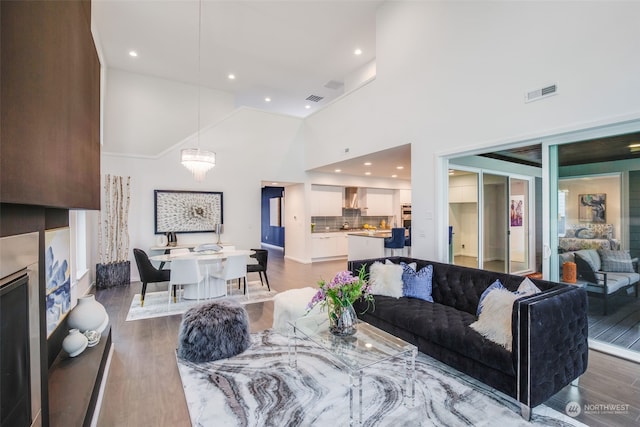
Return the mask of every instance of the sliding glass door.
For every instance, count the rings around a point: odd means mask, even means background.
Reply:
[[[509,178],[509,208],[510,208],[508,224],[509,228],[509,249],[510,273],[517,273],[531,271],[530,256],[530,238],[531,232],[529,209],[531,208],[530,197],[529,180],[517,178]]]
[[[508,216],[509,209],[508,200],[509,180],[507,176],[482,173],[483,205],[483,244],[482,269],[499,272],[508,272],[509,245],[508,234]]]
[[[533,208],[531,193],[532,180],[528,178],[490,172],[455,169],[449,169],[449,225],[450,229],[449,260],[453,264],[484,269],[497,272],[530,273],[534,264],[531,258],[534,253],[531,247],[532,219],[530,212]]]
[[[479,253],[479,231],[478,188],[479,173],[468,171],[450,169],[449,174],[449,223],[450,229],[449,258],[451,263],[464,266],[477,268]]]

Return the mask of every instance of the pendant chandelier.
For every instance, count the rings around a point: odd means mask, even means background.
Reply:
[[[200,131],[201,115],[200,96],[201,50],[201,32],[202,10],[202,0],[199,1],[198,26],[198,117],[197,140],[197,148],[181,149],[181,162],[193,175],[196,181],[203,181],[207,172],[215,166],[215,153],[207,150],[200,149]]]

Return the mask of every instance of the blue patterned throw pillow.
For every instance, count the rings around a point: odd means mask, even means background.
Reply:
[[[403,296],[420,299],[430,302],[433,302],[432,293],[432,286],[433,266],[429,265],[417,271],[409,265],[403,262],[401,264],[403,271],[402,275],[403,287]]]
[[[495,289],[506,289],[499,280],[497,280],[491,284],[481,295],[478,305],[477,310],[477,317],[479,317],[482,311],[484,298],[485,299],[488,295],[489,293]]]

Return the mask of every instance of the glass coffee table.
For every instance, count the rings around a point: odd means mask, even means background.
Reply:
[[[404,381],[403,392],[404,404],[409,407],[413,407],[415,403],[415,361],[417,354],[417,347],[367,323],[360,321],[357,325],[357,330],[356,334],[346,337],[335,336],[330,333],[328,327],[328,315],[324,313],[319,315],[305,316],[290,322],[290,331],[288,345],[289,364],[294,369],[297,365],[297,344],[299,339],[305,339],[314,343],[329,354],[349,377],[349,399],[350,425],[361,425],[363,416],[362,397],[363,393],[362,386],[363,371],[367,368],[389,359],[398,358],[404,358]]]

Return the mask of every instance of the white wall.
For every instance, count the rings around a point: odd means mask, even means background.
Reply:
[[[132,175],[131,246],[147,247],[153,244],[153,189],[176,189],[224,191],[225,237],[241,246],[259,244],[260,180],[305,183],[305,195],[314,179],[306,170],[412,142],[412,190],[413,256],[444,261],[437,242],[447,237],[446,223],[438,196],[447,171],[439,171],[438,156],[502,144],[640,117],[640,98],[628,95],[640,92],[640,62],[635,41],[640,39],[640,27],[635,24],[640,12],[640,3],[584,2],[397,2],[383,2],[377,17],[376,79],[307,118],[302,120],[243,109],[223,120],[201,138],[204,146],[218,152],[218,166],[198,185],[179,164],[179,146],[169,150],[160,158],[130,158],[102,155],[102,173]],[[135,138],[167,144],[181,140],[195,130],[195,103],[189,103],[195,91],[187,85],[129,75],[110,69],[106,91],[105,140],[104,152],[117,152],[119,145]],[[525,105],[524,92],[552,82],[558,83],[559,95]],[[224,92],[207,97],[217,109],[203,124],[219,120],[230,100]],[[179,239],[208,238],[204,236],[180,235]],[[157,108],[159,115],[148,117],[148,110]]]
[[[310,243],[310,219],[308,215],[307,204],[307,198],[304,183],[285,187],[285,196],[286,204],[284,225],[285,229],[285,257],[300,262],[306,263],[310,262],[310,251],[307,249]]]
[[[309,167],[343,160],[345,146],[353,157],[412,142],[412,166],[413,254],[422,258],[443,260],[446,254],[441,252],[436,242],[446,238],[446,229],[436,229],[436,224],[447,224],[438,205],[439,181],[437,162],[438,154],[447,154],[516,141],[640,117],[640,98],[628,95],[640,92],[640,62],[635,41],[640,39],[640,27],[636,25],[640,4],[603,2],[386,2],[379,9],[377,23],[376,80],[305,120],[306,161]],[[527,104],[523,102],[525,92],[551,82],[558,83],[559,95]]]
[[[199,114],[202,127],[221,120],[235,109],[233,93],[213,90],[179,82],[110,68],[107,74],[104,104],[104,151],[113,153],[126,152],[126,147],[134,140],[137,147],[145,147],[136,154],[145,155],[155,155],[192,135],[197,128]],[[198,109],[198,90],[200,90],[200,113]]]
[[[299,137],[300,119],[261,112],[249,109],[239,109],[223,121],[203,131],[201,135],[201,143],[215,150],[217,155],[217,166],[206,175],[204,182],[198,183],[180,163],[180,150],[183,146],[174,147],[158,158],[129,157],[103,153],[100,173],[131,176],[131,199],[129,221],[130,247],[146,249],[155,244],[154,225],[154,190],[223,191],[224,233],[221,240],[230,242],[241,248],[260,247],[261,184],[263,180],[289,182],[304,181],[305,175],[301,169],[303,145]],[[193,243],[211,241],[216,238],[213,233],[178,234],[178,242]],[[132,263],[132,280],[137,280],[138,276],[131,250],[130,259]],[[106,120],[106,131],[121,125]]]
[[[586,194],[602,193],[606,194],[606,201],[605,220],[607,224],[613,224],[614,232],[614,238],[620,239],[623,234],[621,228],[622,209],[621,198],[621,178],[619,174],[615,176],[598,176],[579,178],[563,178],[558,181],[558,189],[561,191],[566,191],[566,222],[567,228],[571,225],[576,224],[580,224],[579,217],[579,195]]]

